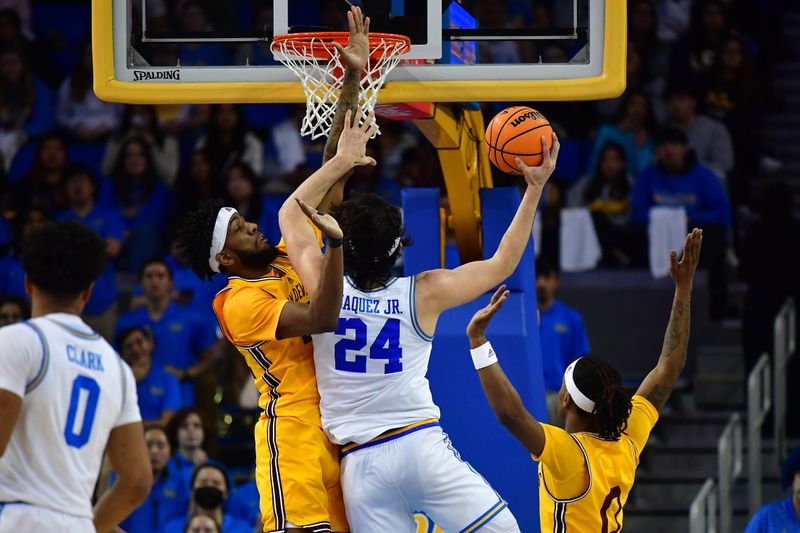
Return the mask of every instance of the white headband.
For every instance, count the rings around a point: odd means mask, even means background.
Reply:
[[[388,256],[392,256],[401,244],[401,237],[397,237],[393,244],[393,245],[388,254]]]
[[[228,207],[224,207],[219,210],[217,215],[212,236],[209,259],[209,265],[212,271],[219,272],[219,263],[215,256],[220,253],[224,247],[227,235],[228,226],[231,218],[237,212],[234,208]]]
[[[573,401],[579,408],[588,413],[593,413],[595,409],[595,402],[589,399],[586,395],[581,392],[575,383],[573,376],[574,369],[580,358],[568,366],[565,372],[564,377],[566,388]]]

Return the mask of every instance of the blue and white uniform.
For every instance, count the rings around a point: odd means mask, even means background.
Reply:
[[[116,427],[141,421],[133,373],[108,343],[75,315],[54,313],[0,329],[0,387],[22,398],[21,412],[4,454],[0,459],[0,533],[26,531],[47,531],[94,532],[91,499],[110,432]]]
[[[519,531],[516,522],[503,501],[481,476],[462,460],[439,425],[439,409],[434,403],[426,376],[433,338],[421,329],[416,316],[416,280],[414,276],[390,279],[383,287],[369,291],[360,291],[350,278],[345,278],[342,307],[336,332],[313,336],[314,355],[323,428],[332,442],[342,445],[341,480],[348,520],[354,533],[381,531],[416,532],[414,513],[422,511],[446,531]]]

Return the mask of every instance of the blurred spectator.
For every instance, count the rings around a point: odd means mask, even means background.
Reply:
[[[56,213],[67,208],[68,204],[64,189],[64,178],[69,165],[66,142],[60,135],[51,133],[44,136],[39,139],[32,167],[15,186],[15,204],[16,208],[24,211],[31,206],[41,207],[51,213]]]
[[[172,135],[164,135],[159,126],[155,107],[143,105],[128,105],[124,109],[119,130],[112,135],[107,144],[102,164],[102,170],[107,175],[111,175],[123,144],[129,140],[136,139],[142,141],[149,147],[156,173],[167,185],[172,185],[175,181],[179,164],[179,145],[177,139]]]
[[[179,48],[180,66],[228,66],[229,54],[225,47],[219,44],[203,43],[195,44],[181,44]],[[181,26],[184,32],[194,35],[213,32],[214,28],[208,19],[206,7],[203,3],[195,1],[187,1],[182,3],[178,11]]]
[[[30,310],[26,300],[14,295],[0,295],[0,327],[10,325],[30,318]]]
[[[206,436],[210,433],[205,422],[198,411],[191,408],[183,408],[174,415],[167,426],[167,432],[174,455],[170,461],[170,465],[176,474],[180,476],[187,488],[191,487],[191,478],[196,469],[207,464],[221,468],[222,464],[209,456],[205,450],[206,444]],[[229,476],[225,473],[226,481]]]
[[[731,30],[724,5],[718,0],[706,0],[694,3],[691,24],[688,38],[677,43],[673,47],[670,63],[670,79],[675,82],[689,79],[693,76],[701,75],[713,65],[719,48],[724,40],[731,34]]]
[[[624,148],[616,143],[607,143],[601,151],[593,176],[585,178],[575,184],[570,192],[570,206],[587,206],[590,210],[602,251],[601,267],[624,267],[630,265],[630,199],[632,179],[627,170],[627,162]]]
[[[600,152],[605,145],[610,142],[617,143],[624,147],[629,172],[635,176],[651,163],[653,154],[652,134],[655,127],[655,120],[649,98],[643,93],[639,91],[629,91],[617,123],[613,125],[609,124],[601,126],[597,133],[589,165],[588,173],[593,173],[596,167]]]
[[[216,340],[214,327],[205,322],[200,315],[193,310],[179,305],[172,300],[173,276],[171,269],[162,259],[151,259],[142,266],[140,273],[140,280],[144,290],[145,306],[119,316],[116,333],[133,326],[147,326],[154,336],[153,362],[177,378],[181,383],[182,406],[194,406],[194,387],[193,380],[208,370],[212,364],[212,358],[209,350]]]
[[[784,462],[781,469],[781,486],[784,492],[789,492],[789,496],[781,500],[763,505],[753,516],[744,533],[763,533],[800,531],[800,449],[795,449]]]
[[[691,12],[692,0],[658,0],[656,3],[656,12],[657,34],[660,41],[667,43],[672,43],[680,39],[689,27],[691,19]]]
[[[211,199],[218,195],[220,187],[218,176],[212,174],[210,158],[206,150],[202,149],[196,149],[185,159],[182,170],[176,181],[175,187],[177,207],[176,219],[181,220],[184,215],[195,208],[202,201]]]
[[[57,125],[66,130],[77,140],[85,142],[91,142],[103,139],[112,130],[118,125],[119,117],[119,106],[100,101],[95,95],[93,89],[93,70],[91,46],[87,44],[83,49],[81,59],[77,63],[70,77],[63,82],[58,91],[56,109],[56,119]]]
[[[267,198],[258,193],[258,182],[253,172],[246,163],[235,163],[229,170],[226,177],[224,196],[227,205],[235,208],[246,220],[255,222],[258,226],[259,230],[264,233],[271,242],[279,241],[280,229],[278,223],[278,210],[281,206],[271,206],[266,202]]]
[[[168,189],[158,177],[150,147],[146,142],[137,138],[132,138],[122,143],[112,175],[112,196],[110,200],[121,212],[129,233],[128,244],[125,255],[127,270],[136,270],[149,258],[158,256],[162,250],[163,230],[172,216],[172,206]]]
[[[775,182],[766,188],[760,207],[761,216],[746,225],[741,253],[740,277],[747,285],[744,301],[744,312],[742,328],[746,367],[749,373],[762,353],[773,353],[774,331],[774,318],[788,297],[793,297],[796,303],[800,303],[800,255],[791,252],[792,244],[800,242],[800,221],[794,214],[794,191],[791,185],[785,182]]]
[[[125,226],[119,212],[114,208],[97,205],[98,185],[89,168],[81,165],[74,165],[67,170],[64,185],[69,209],[57,215],[56,220],[72,220],[80,223],[93,230],[105,241],[108,263],[105,271],[96,279],[92,293],[83,313],[83,320],[107,340],[112,342],[117,316],[117,293],[115,280],[116,268],[116,258],[120,255],[125,238]]]
[[[224,513],[223,506],[230,493],[230,485],[226,473],[221,467],[210,464],[206,464],[197,468],[194,472],[191,479],[192,497],[190,503],[188,516],[173,520],[164,528],[164,533],[183,533],[189,520],[189,516],[202,515],[213,519],[217,524],[221,524],[221,531],[228,533],[252,533],[254,528],[248,525],[229,514]]]
[[[34,40],[30,31],[29,21],[22,17],[19,12],[7,6],[9,1],[14,2],[14,0],[0,0],[0,51],[10,49],[20,50],[38,76],[52,86],[54,74],[46,45],[40,40]]]
[[[128,533],[159,533],[168,522],[183,515],[188,507],[190,495],[183,478],[179,477],[169,464],[171,452],[170,443],[164,427],[159,425],[147,425],[144,430],[145,434],[145,439],[152,468],[154,482],[147,500],[122,522],[119,527]]]
[[[53,108],[52,95],[44,83],[33,75],[30,67],[19,49],[6,49],[0,53],[0,151],[5,161],[11,161],[16,151],[25,141],[50,129],[53,123]]]
[[[559,272],[553,263],[541,258],[536,263],[536,291],[539,314],[539,325],[542,355],[542,361],[550,424],[558,424],[557,408],[558,392],[561,387],[563,375],[567,367],[575,360],[590,353],[589,341],[583,321],[579,312],[555,299],[559,283]]]
[[[419,145],[419,139],[409,131],[404,122],[400,121],[389,120],[384,122],[381,126],[381,135],[376,138],[374,144],[380,145],[378,152],[380,155],[381,163],[384,174],[391,177],[396,176],[397,172],[403,161],[403,154],[407,149],[415,147]]]
[[[634,223],[641,227],[640,250],[646,254],[647,248],[644,229],[648,223],[650,208],[658,206],[683,207],[686,211],[690,228],[698,227],[703,229],[703,252],[700,265],[708,268],[711,316],[716,319],[723,318],[727,310],[727,289],[725,260],[728,232],[731,222],[731,207],[726,193],[712,171],[698,162],[688,143],[688,138],[682,130],[672,128],[664,131],[659,135],[656,148],[656,162],[635,179],[632,197],[632,214]]]
[[[240,46],[236,53],[235,60],[235,64],[240,65],[250,64],[251,65],[274,65],[278,64],[271,51],[260,43],[245,43]],[[253,13],[250,20],[252,21],[250,29],[257,32],[263,32],[265,28],[271,28],[274,23],[272,2],[253,2]]]
[[[242,521],[253,526],[257,525],[260,521],[260,498],[255,480],[251,479],[235,488],[228,502],[228,509],[231,514]]]
[[[30,0],[0,0],[0,12],[4,12],[6,11],[15,15],[17,23],[21,30],[27,38],[33,37],[32,26],[32,15],[31,11]]]
[[[198,514],[191,515],[187,522],[183,533],[221,533],[220,526],[215,519],[205,515],[197,513]]]
[[[378,163],[374,166],[365,165],[355,168],[352,175],[346,185],[346,197],[351,197],[355,195],[364,193],[375,194],[382,197],[395,206],[400,206],[400,186],[385,174],[383,164],[383,158],[377,153],[378,147],[374,144],[368,144],[366,151],[367,155],[375,158]]]
[[[286,119],[273,126],[271,132],[271,140],[277,152],[277,158],[280,174],[287,175],[295,172],[306,163],[305,147],[300,132],[302,121],[305,114],[305,108],[301,105],[295,105],[290,108],[290,114]]]
[[[699,162],[713,171],[724,185],[729,171],[734,167],[734,153],[730,136],[724,124],[697,112],[697,99],[692,90],[686,87],[676,86],[668,90],[666,96],[666,106],[668,119],[671,125],[680,129],[686,133],[690,146],[696,155]]]
[[[644,59],[645,63],[644,67],[649,71],[650,77],[662,76],[666,68],[668,57],[667,53],[668,49],[658,38],[656,23],[656,8],[653,0],[636,0],[629,2],[628,23],[628,39],[635,43],[637,49]]]
[[[241,161],[247,163],[256,175],[261,176],[263,172],[263,144],[257,136],[248,130],[244,115],[241,106],[229,104],[224,104],[213,107],[210,123],[207,133],[198,143],[196,148],[204,148],[209,153],[213,175],[225,175],[234,162]]]
[[[156,423],[166,427],[172,417],[181,407],[181,396],[180,385],[176,378],[162,369],[152,364],[152,353],[154,346],[151,332],[144,326],[133,326],[120,332],[116,340],[123,358],[132,369],[137,385],[137,396],[142,418],[145,423]]]
[[[27,295],[24,286],[24,274],[19,257],[23,246],[25,237],[33,230],[44,224],[49,218],[48,213],[41,208],[33,207],[22,215],[22,226],[17,237],[0,261],[0,294],[8,294],[27,299]]]

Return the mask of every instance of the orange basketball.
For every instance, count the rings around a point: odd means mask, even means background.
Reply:
[[[543,160],[541,137],[545,136],[550,146],[552,145],[552,137],[553,131],[547,119],[539,112],[529,107],[523,106],[514,106],[499,112],[491,121],[486,129],[485,136],[489,157],[494,166],[503,172],[521,175],[514,159],[518,157],[529,166],[539,166]]]

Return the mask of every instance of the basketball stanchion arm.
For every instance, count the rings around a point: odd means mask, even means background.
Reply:
[[[455,232],[461,263],[482,259],[480,204],[479,189],[492,187],[492,179],[487,150],[483,141],[484,131],[483,117],[479,109],[466,109],[457,106],[439,103],[432,105],[431,117],[412,120],[416,126],[431,143],[437,151],[445,182],[451,213],[445,222]]]

